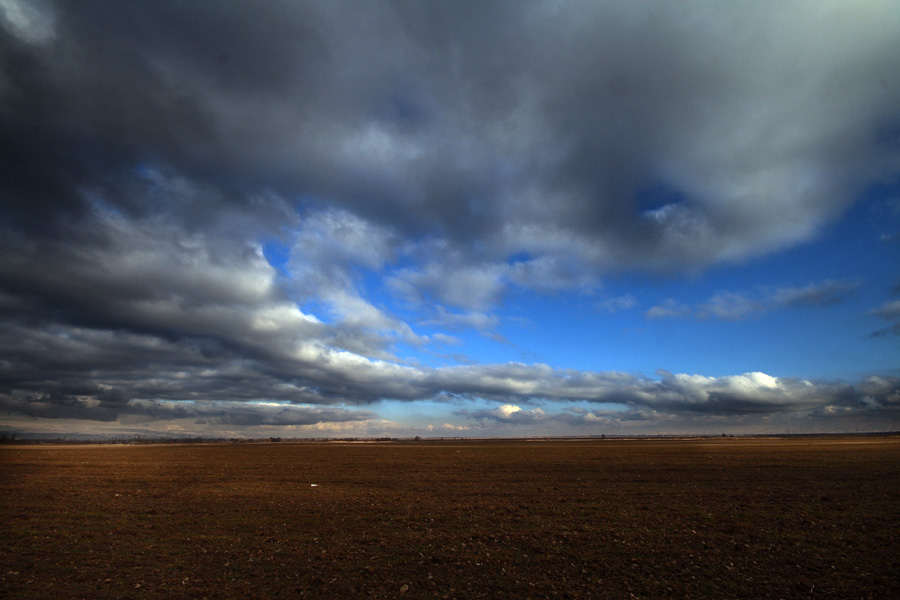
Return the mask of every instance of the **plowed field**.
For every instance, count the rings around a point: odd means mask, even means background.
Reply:
[[[834,438],[642,440],[352,443],[293,443],[132,446],[0,447],[0,597],[30,599],[105,598],[632,598],[900,598],[900,438]]]

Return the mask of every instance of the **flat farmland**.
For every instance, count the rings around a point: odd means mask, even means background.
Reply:
[[[825,437],[821,438],[664,440],[432,441],[385,443],[297,443],[121,446],[0,446],[0,506],[3,518],[0,593],[1,598],[426,598],[900,598],[900,437]]]

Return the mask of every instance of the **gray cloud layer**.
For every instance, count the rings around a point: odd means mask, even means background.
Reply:
[[[264,193],[315,196],[406,234],[436,235],[461,255],[454,271],[521,253],[599,272],[617,266],[679,268],[764,252],[807,237],[851,202],[853,188],[897,172],[896,107],[900,102],[897,29],[882,3],[745,3],[725,8],[716,5],[516,2],[432,4],[372,2],[365,10],[330,2],[205,5],[163,1],[128,3],[40,3],[45,23],[35,16],[31,27],[53,31],[37,41],[13,24],[6,8],[4,105],[5,193],[15,224],[43,228],[90,212],[93,197],[135,216],[164,212],[196,227],[231,218],[270,224],[284,213]],[[135,171],[142,164],[174,175],[164,186],[153,185]],[[31,5],[24,0],[9,0],[8,6]]]
[[[900,29],[888,3],[781,3],[453,2],[304,2],[220,3],[3,1],[0,5],[0,332],[0,390],[6,411],[25,415],[112,419],[169,401],[277,400],[314,405],[363,405],[382,398],[415,399],[457,395],[507,399],[579,399],[685,410],[701,405],[733,412],[751,411],[756,395],[708,386],[699,405],[658,382],[603,373],[571,373],[518,365],[425,369],[395,359],[395,346],[454,341],[447,335],[428,338],[366,296],[358,282],[361,269],[377,273],[397,299],[418,306],[436,305],[426,322],[489,331],[498,320],[492,311],[512,285],[542,292],[596,287],[606,273],[626,270],[681,272],[773,251],[808,238],[847,208],[863,185],[897,176],[899,169]],[[784,305],[833,302],[852,290],[844,283],[773,291],[772,301]],[[858,383],[841,406],[893,406],[890,393],[870,395]],[[288,247],[285,277],[264,260],[262,240],[276,240]],[[370,418],[367,412],[314,409],[310,419]],[[309,300],[324,307],[318,318],[297,308]],[[743,310],[724,298],[708,310]],[[674,302],[659,314],[686,311]],[[609,311],[635,304],[622,298]],[[889,305],[876,315],[894,319]]]

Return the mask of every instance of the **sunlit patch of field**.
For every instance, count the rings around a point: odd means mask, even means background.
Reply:
[[[803,439],[618,440],[517,442],[428,441],[374,444],[295,443],[134,446],[0,447],[0,501],[4,522],[0,545],[0,598],[354,598],[358,597],[487,598],[710,597],[779,598],[818,596],[829,598],[898,598],[900,577],[900,438],[834,438]]]

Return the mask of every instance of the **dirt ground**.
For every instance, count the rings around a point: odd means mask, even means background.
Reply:
[[[111,598],[557,598],[900,598],[900,437],[770,439],[531,441],[352,443],[293,443],[131,446],[0,447],[0,598]]]

